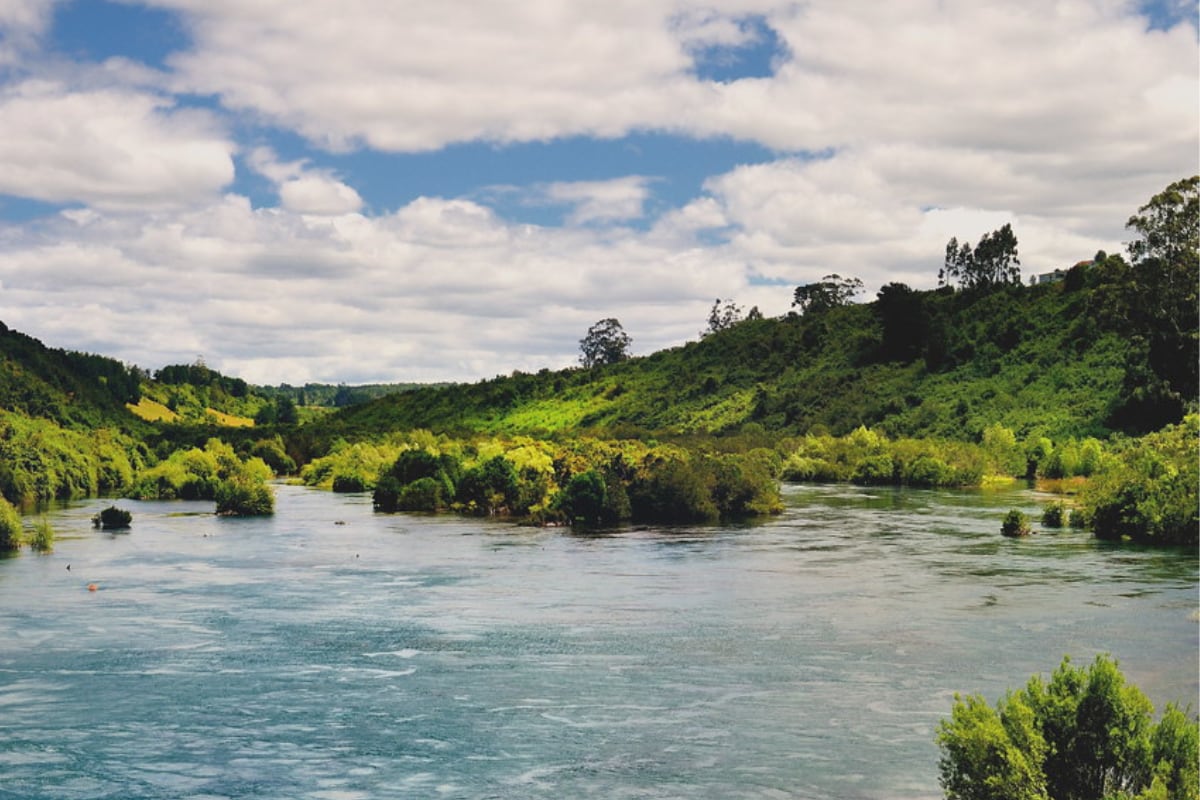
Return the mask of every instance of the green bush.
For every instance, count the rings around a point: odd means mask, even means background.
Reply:
[[[274,496],[270,488],[262,480],[250,475],[238,474],[221,481],[218,485],[215,493],[216,513],[223,516],[268,516],[274,514]]]
[[[109,506],[93,516],[92,523],[94,527],[106,530],[117,530],[126,529],[131,526],[132,518],[131,512],[114,506]]]
[[[44,553],[48,553],[53,550],[55,535],[54,531],[48,520],[43,517],[36,523],[28,541],[32,549]]]
[[[457,498],[467,512],[481,514],[507,514],[518,513],[517,507],[520,491],[518,474],[512,463],[503,456],[495,456],[463,472],[457,488]]]
[[[1192,413],[1181,423],[1128,443],[1116,453],[1116,457],[1094,476],[1081,494],[1081,506],[1097,537],[1112,540],[1128,539],[1145,543],[1171,545],[1195,545],[1200,535],[1200,417]]]
[[[18,548],[21,540],[22,532],[22,522],[18,512],[7,500],[0,496],[0,551],[10,551]]]
[[[1137,687],[1127,684],[1116,663],[1102,654],[1087,668],[1074,668],[1066,657],[1048,682],[1035,675],[1023,689],[1007,694],[992,709],[980,695],[956,696],[950,719],[939,723],[940,780],[948,799],[957,800],[1194,800],[1200,791],[1197,767],[1200,733],[1196,720],[1175,706],[1168,706],[1158,724],[1153,723],[1153,705]]]
[[[1045,527],[1054,528],[1059,528],[1063,527],[1066,516],[1066,506],[1061,502],[1054,502],[1045,507],[1041,518],[1041,522]]]
[[[711,521],[719,518],[719,511],[701,472],[681,458],[653,458],[643,465],[628,491],[633,521],[676,523]]]
[[[421,477],[402,488],[396,501],[396,510],[433,512],[446,508],[448,503],[445,491],[445,484],[433,477]]]
[[[1012,509],[1006,515],[1002,524],[1001,532],[1004,536],[1013,537],[1017,537],[1029,535],[1031,531],[1026,515],[1018,510]]]

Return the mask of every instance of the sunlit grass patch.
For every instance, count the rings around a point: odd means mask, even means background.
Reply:
[[[170,422],[178,421],[181,416],[163,404],[144,396],[142,396],[137,404],[126,404],[127,408],[138,417],[149,422],[157,422],[161,421]]]

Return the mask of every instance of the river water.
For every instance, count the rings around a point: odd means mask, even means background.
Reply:
[[[216,519],[209,504],[118,501],[135,515],[131,533],[92,532],[88,518],[108,501],[78,503],[49,513],[59,539],[52,555],[20,554],[0,562],[0,799],[274,798],[328,800],[394,798],[938,798],[936,728],[958,692],[982,692],[990,701],[1071,654],[1078,663],[1107,651],[1155,703],[1194,702],[1198,692],[1197,553],[1114,547],[1069,530],[1009,541],[998,534],[1004,512],[1015,505],[1034,515],[1041,499],[1030,492],[982,493],[786,486],[787,512],[760,524],[715,527],[626,529],[596,536],[465,518],[372,514],[369,498],[278,486],[276,517],[258,520]]]

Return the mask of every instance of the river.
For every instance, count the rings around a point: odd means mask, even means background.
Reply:
[[[53,554],[22,553],[0,561],[0,783],[2,800],[281,798],[323,800],[390,798],[938,798],[936,731],[958,692],[980,692],[992,701],[1036,672],[1049,673],[1067,652],[1080,664],[1108,652],[1155,703],[1194,702],[1198,692],[1197,554],[1104,544],[1079,531],[1044,532],[1018,541],[999,536],[1000,521],[1011,506],[1035,515],[1042,498],[1030,492],[947,492],[831,487],[785,487],[786,513],[761,523],[713,527],[625,529],[593,535],[450,516],[376,515],[368,498],[278,485],[276,517],[250,520],[215,518],[211,504],[118,501],[135,515],[130,533],[93,532],[88,519],[109,501],[76,502],[48,513],[58,538]]]

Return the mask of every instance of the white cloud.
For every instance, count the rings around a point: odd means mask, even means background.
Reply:
[[[52,202],[81,202],[100,207],[152,208],[177,205],[209,198],[234,179],[233,144],[222,135],[210,113],[179,108],[168,98],[139,91],[114,88],[76,91],[57,82],[31,79],[0,89],[0,177],[0,192]]]
[[[305,160],[285,163],[280,162],[269,148],[259,147],[250,153],[248,161],[251,167],[275,183],[282,207],[287,210],[302,214],[323,215],[335,215],[353,213],[362,209],[363,202],[357,191],[337,178],[331,171],[310,168]]]
[[[649,195],[649,179],[639,176],[627,176],[603,181],[584,181],[552,183],[541,187],[541,192],[548,202],[574,205],[574,210],[568,215],[568,223],[577,225],[595,222],[604,223],[634,220],[642,217],[645,203]]]
[[[596,318],[620,316],[641,354],[695,337],[715,296],[776,314],[786,311],[793,286],[832,272],[862,278],[869,292],[892,280],[932,287],[948,237],[971,240],[1011,220],[1027,275],[1121,246],[1124,219],[1170,181],[1197,171],[1199,117],[1196,30],[1150,31],[1123,0],[949,4],[932,0],[890,4],[857,0],[713,0],[702,14],[684,0],[621,0],[592,4],[498,0],[452,3],[343,2],[335,13],[314,0],[161,0],[187,14],[193,49],[170,58],[166,75],[122,59],[85,69],[5,56],[28,53],[45,31],[48,5],[0,0],[0,67],[18,65],[0,78],[0,194],[89,206],[26,224],[0,226],[0,319],[54,344],[105,352],[149,367],[206,356],[216,368],[257,381],[461,379],[575,363],[578,338]],[[244,163],[273,183],[279,207],[257,208],[231,191],[235,132],[266,122],[330,148],[420,151],[466,141],[510,142],[652,130],[755,141],[781,151],[777,160],[712,175],[698,195],[654,217],[651,176],[545,183],[518,191],[571,209],[562,228],[512,224],[477,198],[425,196],[372,215],[348,178],[308,160],[284,161],[267,148],[248,152]],[[698,49],[746,44],[745,15],[762,15],[792,55],[772,77],[718,84],[697,80],[691,68]],[[217,95],[220,108],[188,111],[171,91]],[[779,287],[751,284],[751,275],[780,282]]]

